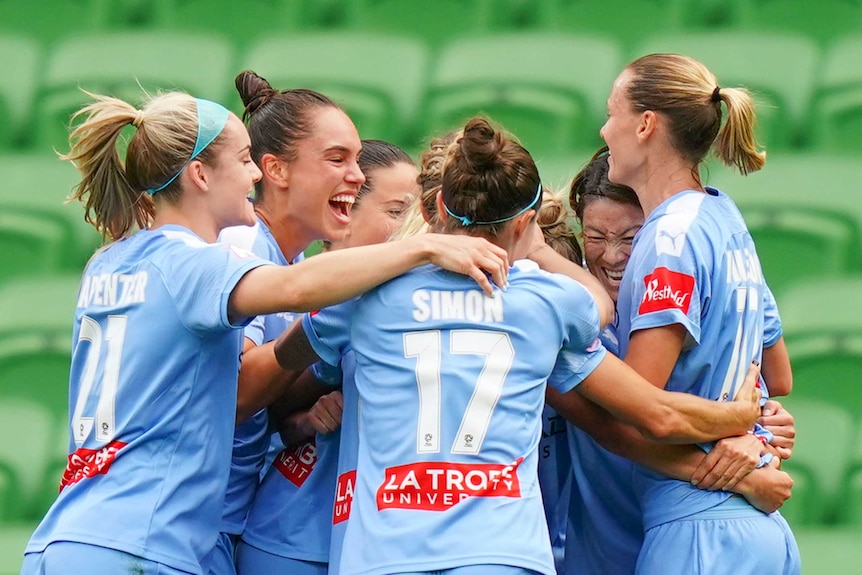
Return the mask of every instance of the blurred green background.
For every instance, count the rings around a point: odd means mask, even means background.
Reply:
[[[67,450],[67,391],[71,323],[79,274],[100,238],[84,221],[81,206],[63,204],[76,180],[76,170],[56,159],[55,150],[67,150],[68,116],[86,100],[79,88],[140,101],[142,90],[182,89],[242,111],[232,80],[241,69],[254,69],[278,88],[311,87],[327,93],[351,114],[362,136],[397,142],[415,156],[429,139],[482,112],[517,134],[537,160],[545,184],[564,187],[596,149],[611,82],[629,60],[648,52],[671,51],[689,54],[709,65],[723,86],[744,85],[754,92],[759,104],[759,138],[770,155],[765,169],[745,179],[710,161],[704,171],[706,182],[726,190],[739,204],[758,245],[766,275],[777,296],[794,367],[795,389],[785,403],[795,415],[799,434],[795,455],[785,465],[795,478],[794,497],[782,510],[798,535],[806,573],[862,573],[862,200],[862,0],[303,0],[0,0],[0,287],[0,427],[6,440],[0,443],[0,575],[18,572],[23,544],[56,493]]]

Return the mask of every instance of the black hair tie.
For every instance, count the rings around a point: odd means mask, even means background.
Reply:
[[[711,98],[711,102],[713,103],[717,103],[721,102],[720,87],[716,86],[712,93]]]

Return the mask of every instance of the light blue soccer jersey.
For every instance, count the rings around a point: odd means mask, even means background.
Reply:
[[[314,366],[315,374],[320,380],[330,385],[340,384],[343,397],[343,406],[341,426],[332,436],[339,441],[335,473],[331,483],[334,488],[334,496],[330,494],[331,507],[317,511],[326,513],[328,524],[327,535],[330,543],[328,556],[329,573],[339,574],[344,536],[350,516],[355,488],[359,438],[358,419],[359,399],[355,381],[356,362],[355,355],[350,346],[350,322],[357,300],[355,299],[339,305],[328,307],[312,314],[305,314],[302,320],[305,333],[324,339],[329,343],[327,361],[338,363],[338,367],[321,362]]]
[[[631,256],[621,284],[618,304],[620,349],[624,358],[628,348],[630,334],[636,330],[679,324],[685,327],[687,335],[683,349],[666,385],[667,390],[685,392],[720,401],[732,399],[743,381],[752,359],[760,360],[764,335],[765,283],[753,241],[736,206],[729,197],[710,187],[707,192],[684,191],[661,203],[650,215],[636,237]],[[686,482],[674,480],[643,470],[637,480],[643,508],[645,529],[714,507],[730,497],[730,493],[699,490]]]
[[[241,347],[241,324],[228,318],[228,302],[231,291],[246,272],[267,262],[226,244],[208,244],[185,228],[168,224],[151,231],[145,229],[96,253],[85,271],[78,297],[70,378],[70,453],[59,496],[28,543],[27,552],[40,552],[53,541],[79,542],[123,551],[191,573],[201,573],[200,562],[216,541],[228,474],[235,416],[237,377]]]
[[[223,532],[237,535],[243,532],[248,511],[251,506],[260,478],[270,440],[268,410],[263,409],[236,426],[222,528]],[[219,237],[220,241],[239,247],[275,264],[286,265],[302,261],[302,254],[291,263],[286,259],[271,232],[264,222],[258,218],[255,226],[237,226],[223,229]],[[255,317],[244,329],[244,336],[259,345],[275,339],[299,316],[289,311]]]
[[[556,567],[558,574],[562,572],[572,480],[572,462],[566,436],[567,422],[553,408],[545,404],[542,415],[542,437],[539,444],[538,479]]]
[[[640,507],[633,485],[634,463],[603,448],[587,433],[567,423],[569,447],[573,464],[573,483],[565,550],[565,573],[575,573],[579,575],[630,575],[634,573],[643,538]],[[618,340],[614,326],[610,325],[603,330],[600,336],[609,353],[618,354]]]
[[[519,260],[510,272],[508,290],[487,298],[472,279],[426,265],[370,291],[359,299],[349,325],[350,344],[356,359],[355,380],[360,399],[359,422],[360,436],[355,490],[341,557],[341,573],[375,574],[438,570],[476,564],[506,564],[552,575],[554,566],[536,473],[546,381],[564,393],[572,389],[597,366],[606,354],[598,339],[598,310],[585,288],[566,277],[542,272],[533,262]],[[306,333],[319,356],[329,363],[337,362],[343,346],[337,337],[332,342],[311,330]],[[563,349],[567,351],[562,368],[554,370]]]

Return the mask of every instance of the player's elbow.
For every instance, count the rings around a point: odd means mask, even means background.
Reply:
[[[668,407],[663,406],[659,406],[651,416],[641,423],[638,427],[643,436],[654,441],[663,442],[675,442],[688,428],[687,423],[678,412]]]

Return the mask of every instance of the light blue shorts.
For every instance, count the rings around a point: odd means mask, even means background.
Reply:
[[[777,512],[768,515],[752,510],[723,510],[719,508],[653,527],[646,531],[644,543],[639,556],[636,571],[637,575],[800,575],[801,561],[795,538],[783,517]]]
[[[25,554],[21,575],[62,575],[91,573],[125,575],[191,575],[187,572],[175,569],[168,566],[132,555],[122,551],[81,543],[60,541],[49,544],[42,552]]]
[[[472,565],[436,571],[403,573],[397,575],[539,575],[537,572],[519,567],[506,565],[492,564],[484,564],[480,565]]]
[[[219,535],[215,546],[204,562],[203,568],[203,572],[212,575],[236,575],[236,546],[240,536],[231,534],[222,531]]]
[[[306,561],[283,557],[260,549],[240,540],[236,548],[236,571],[238,575],[286,574],[295,575],[327,575],[329,563]]]

